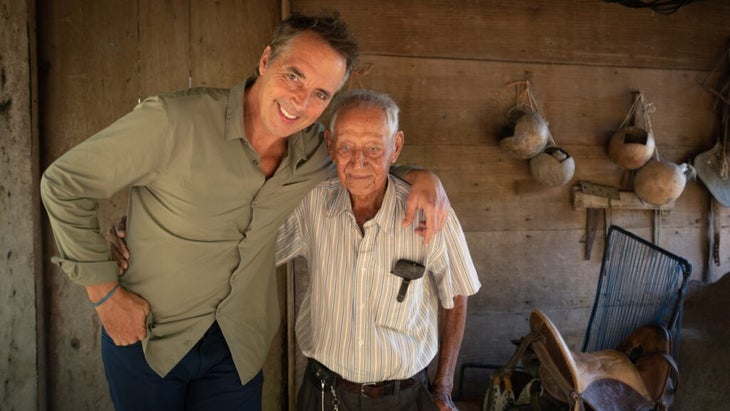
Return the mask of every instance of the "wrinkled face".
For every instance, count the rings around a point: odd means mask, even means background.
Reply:
[[[346,60],[314,33],[305,32],[294,37],[281,49],[276,57],[271,58],[271,48],[267,47],[261,56],[258,67],[260,74],[256,82],[260,88],[257,110],[265,132],[276,137],[286,137],[307,127],[317,120],[326,108],[334,95],[343,84],[346,70]]]
[[[360,199],[371,199],[383,194],[386,188],[387,176],[391,164],[396,161],[402,147],[404,139],[402,130],[395,133],[389,129],[386,115],[382,110],[374,108],[345,109],[338,114],[334,128],[334,135],[329,134],[329,130],[325,132],[330,155],[336,164],[339,178],[350,194],[354,202]]]

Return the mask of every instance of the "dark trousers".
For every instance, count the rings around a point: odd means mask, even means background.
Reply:
[[[150,368],[144,356],[141,343],[122,347],[116,346],[103,328],[101,340],[102,356],[112,401],[117,411],[138,411],[246,410],[261,410],[263,376],[262,371],[247,384],[242,385],[223,335],[218,325],[214,323],[202,338],[180,362],[163,378]]]
[[[339,411],[388,411],[392,410],[403,411],[439,411],[427,388],[428,382],[424,372],[419,375],[420,382],[404,389],[400,389],[397,393],[376,398],[368,398],[356,393],[335,388],[333,396],[331,384],[326,383],[324,389],[324,408],[322,403],[323,393],[321,383],[314,374],[312,361],[310,361],[306,369],[298,395],[296,407],[297,411],[310,411],[333,410],[335,403]]]

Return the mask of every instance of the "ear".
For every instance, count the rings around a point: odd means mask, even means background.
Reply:
[[[395,134],[394,139],[394,150],[391,156],[391,163],[395,163],[403,147],[404,143],[404,133],[401,129]]]
[[[268,64],[270,60],[272,50],[271,46],[267,46],[264,50],[261,55],[258,63],[258,67],[259,75],[263,74],[266,69]]]

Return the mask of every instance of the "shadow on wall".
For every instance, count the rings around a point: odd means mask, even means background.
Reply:
[[[719,281],[708,285],[691,283],[688,296],[685,301],[681,334],[679,361],[680,381],[677,394],[672,409],[677,411],[724,410],[730,402],[730,391],[726,389],[730,378],[730,320],[728,298],[730,291],[730,273],[726,273]]]

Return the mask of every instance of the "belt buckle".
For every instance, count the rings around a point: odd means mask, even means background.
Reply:
[[[377,396],[370,396],[365,392],[366,388],[370,386],[374,388],[379,383],[362,383],[360,386],[360,393],[363,398],[377,398]]]

